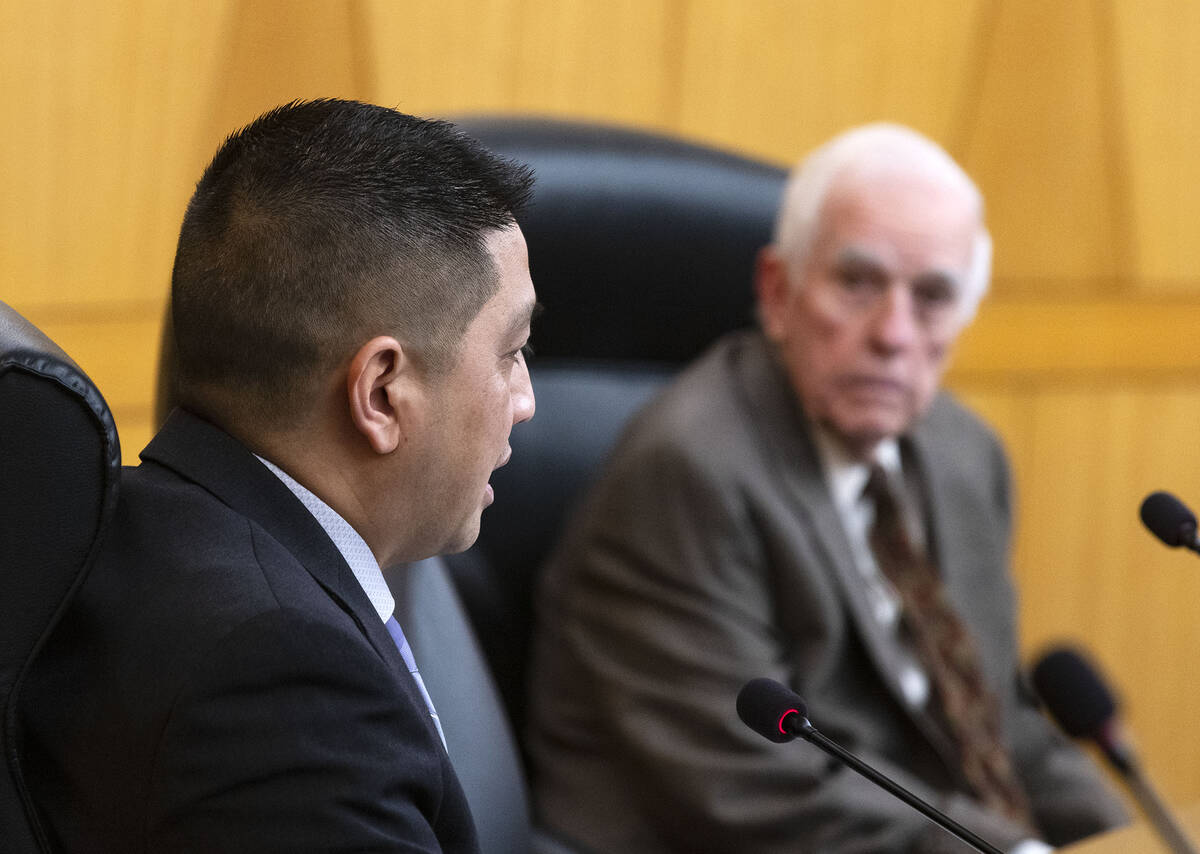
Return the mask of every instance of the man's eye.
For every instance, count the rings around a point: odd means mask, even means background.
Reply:
[[[854,268],[847,268],[838,271],[837,278],[842,287],[851,291],[863,291],[872,289],[880,282],[880,276],[869,270]]]
[[[947,305],[955,300],[956,293],[954,288],[947,283],[919,286],[914,293],[917,302],[923,305],[933,307]]]
[[[531,345],[527,343],[525,345],[504,355],[504,359],[513,363],[522,360],[528,361],[533,356],[533,349]]]

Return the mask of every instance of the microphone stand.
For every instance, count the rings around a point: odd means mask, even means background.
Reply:
[[[1131,750],[1123,746],[1112,746],[1104,750],[1107,757],[1129,786],[1131,792],[1155,831],[1173,854],[1197,854],[1196,849],[1176,821],[1146,776],[1142,774],[1140,767]]]
[[[1005,854],[968,829],[865,763],[818,731],[805,716],[797,715],[799,722],[789,722],[791,731],[842,762],[850,768],[918,811],[940,827],[983,854]],[[1178,849],[1189,854],[1196,854],[1190,849]]]

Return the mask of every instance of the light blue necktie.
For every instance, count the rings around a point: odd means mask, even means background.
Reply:
[[[446,747],[446,740],[440,720],[428,691],[420,674],[411,647],[397,621],[393,615],[385,622],[385,626],[396,645],[409,671],[412,675],[418,687],[435,725],[444,747]]]

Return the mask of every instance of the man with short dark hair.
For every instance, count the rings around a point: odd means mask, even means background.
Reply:
[[[1057,734],[1019,688],[1013,593],[1007,571],[1010,517],[1008,472],[1001,446],[989,430],[938,388],[949,354],[987,287],[990,253],[980,193],[941,148],[907,128],[880,124],[850,131],[822,147],[796,169],[786,187],[773,242],[761,253],[756,288],[761,329],[727,335],[678,378],[631,426],[545,573],[535,650],[530,743],[538,807],[544,824],[605,854],[958,851],[963,846],[910,808],[807,744],[772,745],[738,721],[734,699],[747,680],[767,675],[801,692],[818,729],[1006,851],[1035,852],[1108,827],[1124,818],[1123,809],[1082,755]]]
[[[445,751],[437,716],[393,611],[382,568],[469,547],[492,495],[488,476],[509,459],[508,431],[535,411],[523,354],[535,301],[522,234],[513,216],[531,192],[528,169],[499,159],[450,126],[354,101],[296,102],[269,112],[225,141],[201,179],[184,218],[173,275],[172,299],[181,405],[123,478],[116,517],[88,581],[47,649],[27,694],[31,784],[58,851],[476,851],[478,846],[467,805]]]

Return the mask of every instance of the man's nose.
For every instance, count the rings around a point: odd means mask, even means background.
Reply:
[[[512,391],[513,411],[513,421],[514,425],[531,419],[535,413],[536,403],[528,368],[522,355],[519,367],[518,376],[514,378],[514,387]]]
[[[871,340],[876,347],[885,352],[894,352],[902,350],[914,344],[919,333],[919,321],[916,315],[913,295],[908,287],[902,284],[896,283],[888,287],[882,296],[871,318],[870,330]]]

